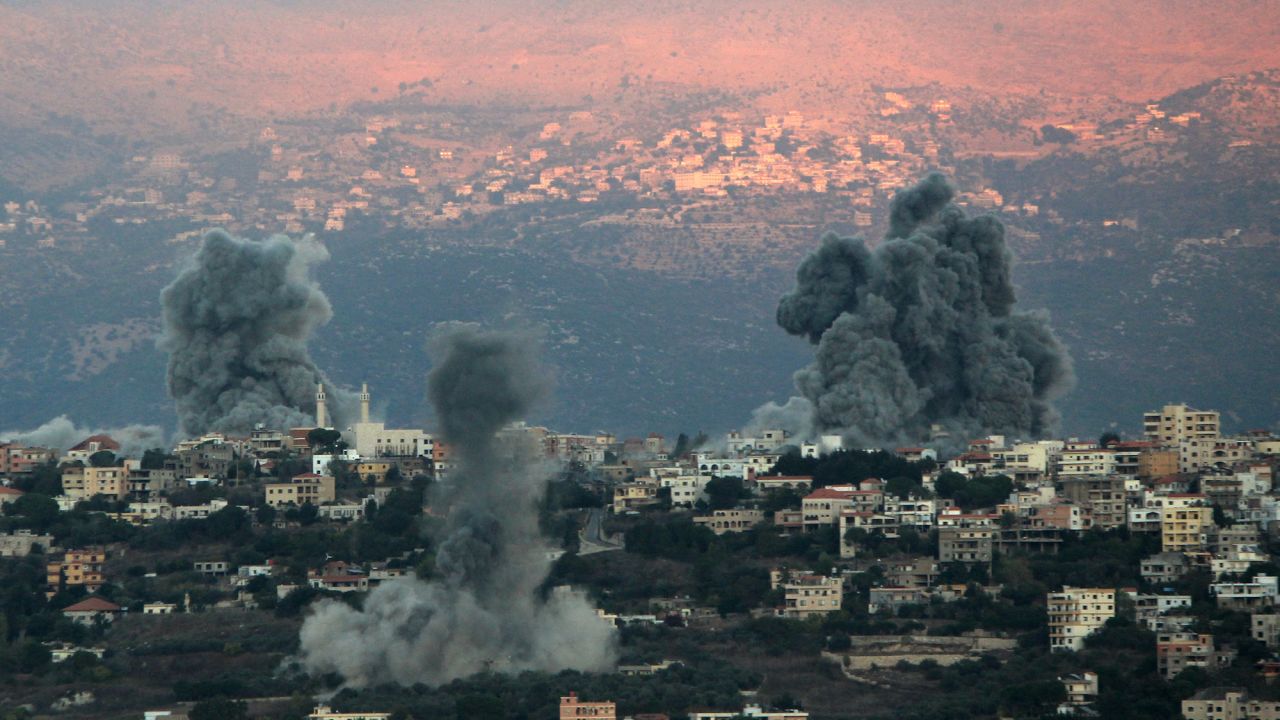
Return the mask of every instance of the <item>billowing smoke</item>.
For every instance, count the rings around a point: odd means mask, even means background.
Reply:
[[[0,442],[7,441],[32,446],[50,448],[65,451],[93,435],[107,435],[120,444],[120,455],[128,457],[140,457],[145,450],[169,447],[165,432],[157,425],[131,425],[119,428],[95,429],[79,427],[65,415],[55,418],[32,430],[18,430],[0,431]]]
[[[988,432],[1031,438],[1053,430],[1059,418],[1051,402],[1074,384],[1071,360],[1042,313],[1014,312],[1015,297],[1003,227],[993,216],[969,217],[951,202],[953,190],[941,175],[931,174],[916,186],[899,193],[891,205],[890,230],[885,242],[872,251],[859,239],[826,235],[819,249],[800,263],[795,289],[780,300],[776,320],[788,333],[806,337],[817,346],[815,362],[794,375],[799,396],[785,406],[769,405],[756,413],[793,424],[800,435],[836,431],[863,446],[929,440],[935,426],[958,443]],[[808,424],[793,419],[807,411]]]
[[[484,671],[562,670],[602,671],[613,668],[617,652],[615,629],[599,618],[583,596],[541,590],[550,570],[548,549],[539,532],[536,506],[546,486],[547,469],[536,462],[528,438],[500,431],[548,393],[548,375],[534,358],[535,340],[524,333],[481,330],[471,325],[454,325],[437,335],[430,346],[437,363],[428,378],[429,394],[445,438],[453,445],[460,462],[446,483],[447,523],[436,555],[437,579],[402,579],[382,584],[368,595],[360,611],[336,601],[320,602],[302,627],[300,655],[304,667],[313,674],[337,672],[352,688],[387,682],[437,684]]]
[[[208,232],[193,262],[162,293],[164,328],[158,345],[169,354],[168,389],[175,402],[181,430],[189,435],[212,431],[247,432],[260,422],[276,430],[313,425],[317,383],[325,383],[328,411],[336,419],[347,418],[355,396],[331,385],[310,358],[306,343],[316,328],[331,319],[329,300],[310,277],[312,266],[329,258],[325,248],[308,237],[296,242],[282,235],[260,242],[234,238],[222,231]]]

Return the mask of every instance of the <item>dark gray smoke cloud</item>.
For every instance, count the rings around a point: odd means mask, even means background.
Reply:
[[[383,584],[370,593],[360,611],[333,600],[319,603],[302,627],[300,656],[303,666],[313,674],[338,672],[352,688],[387,682],[438,684],[484,671],[563,670],[606,671],[616,664],[616,633],[580,595],[540,592],[550,570],[549,549],[539,532],[536,508],[550,470],[537,461],[528,437],[499,432],[549,393],[549,376],[536,360],[536,341],[526,334],[455,325],[438,334],[430,346],[437,363],[428,378],[429,394],[446,440],[453,444],[461,464],[450,476],[441,501],[449,506],[447,524],[436,554],[436,580],[403,579]]]
[[[208,233],[192,263],[161,293],[164,327],[159,346],[169,354],[168,389],[175,402],[181,430],[189,435],[212,431],[247,432],[259,422],[277,430],[314,424],[316,383],[325,383],[331,425],[348,416],[355,399],[349,392],[332,386],[310,358],[306,343],[313,332],[333,315],[327,298],[310,276],[313,265],[328,259],[327,250],[309,238],[296,241],[278,235],[261,242],[235,238],[220,230]]]
[[[784,414],[777,406],[762,408],[764,417],[793,417],[807,408],[811,423],[799,433],[837,432],[862,445],[925,441],[935,424],[959,442],[989,432],[1032,438],[1053,430],[1059,417],[1051,402],[1074,384],[1071,360],[1042,313],[1014,312],[1015,295],[1010,272],[1011,259],[1000,222],[991,216],[970,217],[952,203],[953,190],[941,175],[933,174],[893,199],[887,240],[873,251],[859,239],[827,235],[819,248],[798,266],[796,288],[780,300],[776,320],[787,332],[806,337],[818,347],[814,363],[796,373],[795,382],[802,398],[793,398]]]

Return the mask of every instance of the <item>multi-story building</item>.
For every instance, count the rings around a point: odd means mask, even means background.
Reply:
[[[787,617],[802,619],[814,616],[827,614],[838,611],[842,607],[843,591],[843,582],[838,578],[831,578],[807,572],[776,569],[771,571],[771,588],[775,590],[782,589],[784,602],[780,615]]]
[[[1115,616],[1115,591],[1111,589],[1063,587],[1059,592],[1049,593],[1047,597],[1051,651],[1083,650],[1085,638],[1100,629],[1107,621]]]
[[[706,486],[712,480],[712,476],[699,474],[691,475],[681,474],[677,475],[664,475],[659,478],[659,486],[669,489],[672,506],[692,507],[700,500],[706,501]]]
[[[1207,532],[1213,525],[1213,513],[1211,507],[1203,506],[1193,507],[1167,507],[1163,509],[1161,524],[1161,544],[1163,552],[1184,552],[1203,549],[1207,546]]]
[[[939,543],[938,558],[941,563],[961,562],[966,563],[990,563],[993,555],[993,541],[997,528],[999,516],[992,514],[967,514],[956,511],[944,511],[937,518]]]
[[[1181,701],[1182,716],[1186,720],[1280,720],[1280,701],[1250,699],[1246,689],[1238,687],[1214,687],[1200,690],[1192,698]]]
[[[585,702],[579,699],[574,691],[567,696],[561,696],[560,701],[559,720],[616,720],[616,704],[612,701]]]
[[[883,504],[884,496],[880,490],[865,490],[853,485],[840,485],[819,488],[803,498],[802,503],[803,522],[806,530],[836,526],[841,512],[845,510],[872,512],[880,510]]]
[[[996,531],[995,527],[943,527],[938,529],[939,547],[939,561],[943,563],[991,563],[993,556],[993,539]]]
[[[638,508],[658,504],[658,483],[645,479],[618,485],[613,488],[612,502],[611,506],[614,513],[622,513]]]
[[[1175,582],[1183,576],[1188,570],[1190,565],[1186,555],[1180,552],[1162,552],[1144,558],[1140,564],[1140,575],[1146,581],[1155,584],[1167,584]]]
[[[1188,667],[1201,667],[1212,671],[1225,664],[1230,659],[1231,653],[1221,653],[1215,650],[1214,639],[1211,634],[1181,633],[1162,633],[1157,636],[1156,654],[1158,672],[1167,680],[1171,680]]]
[[[710,516],[700,516],[694,518],[693,523],[707,527],[718,535],[733,532],[742,532],[751,529],[764,520],[764,512],[756,509],[729,509],[725,510],[714,510]]]
[[[1097,701],[1099,693],[1099,685],[1097,673],[1086,671],[1082,673],[1066,675],[1058,678],[1063,684],[1067,695],[1066,706],[1077,706],[1089,705]],[[1063,713],[1059,710],[1060,714],[1071,714]]]
[[[102,548],[71,549],[64,553],[61,560],[51,560],[46,564],[47,576],[47,595],[51,597],[61,590],[76,586],[83,587],[90,593],[96,592],[106,581],[103,567],[106,561],[106,551]]]
[[[1104,476],[1116,474],[1116,454],[1114,450],[1094,447],[1064,450],[1056,460],[1055,469],[1059,478],[1089,476],[1097,475]]]
[[[336,499],[335,482],[333,476],[304,473],[295,476],[286,482],[270,483],[265,485],[265,497],[267,504],[273,507],[296,506],[307,504],[318,506],[327,502],[332,502]]]
[[[1103,529],[1111,529],[1123,526],[1127,521],[1127,495],[1124,476],[1115,475],[1087,475],[1066,477],[1059,479],[1059,495],[1089,509],[1094,526]]]
[[[1251,615],[1251,625],[1252,637],[1256,640],[1263,643],[1270,649],[1280,648],[1280,615],[1270,611],[1269,613],[1255,613]]]
[[[1250,582],[1238,582],[1214,583],[1210,585],[1210,593],[1215,596],[1219,608],[1247,611],[1276,607],[1280,587],[1276,576],[1258,575]]]
[[[1166,448],[1177,448],[1183,440],[1193,438],[1217,438],[1220,434],[1220,420],[1219,413],[1215,411],[1200,411],[1190,408],[1184,404],[1164,406],[1162,410],[1145,413],[1143,419],[1144,433],[1147,438]]]

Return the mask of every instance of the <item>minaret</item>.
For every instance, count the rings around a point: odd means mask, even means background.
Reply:
[[[327,427],[326,396],[324,391],[323,384],[318,384],[316,398],[316,422],[318,427],[323,428]]]
[[[369,424],[369,415],[370,395],[368,391],[367,383],[363,383],[360,398],[360,422],[363,424]]]

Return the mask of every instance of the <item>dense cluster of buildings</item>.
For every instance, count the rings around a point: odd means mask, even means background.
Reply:
[[[134,156],[115,174],[120,181],[54,210],[32,199],[0,205],[0,248],[11,238],[30,237],[41,247],[85,240],[101,232],[101,222],[125,227],[155,222],[185,221],[196,227],[220,226],[247,234],[343,231],[353,216],[377,217],[400,227],[427,227],[489,212],[504,206],[559,202],[594,203],[606,196],[685,203],[737,194],[786,192],[828,195],[848,202],[855,226],[871,227],[882,201],[928,168],[951,173],[945,129],[952,126],[952,104],[945,98],[913,98],[889,91],[878,117],[856,120],[803,115],[799,110],[750,118],[732,110],[654,130],[650,136],[617,135],[605,120],[581,111],[541,121],[541,131],[497,140],[486,134],[472,139],[463,120],[452,115],[404,111],[358,117],[350,130],[325,135],[302,123],[263,128],[244,150],[243,162],[257,168],[253,179],[224,177],[225,155],[209,160],[169,147]],[[1056,126],[1080,143],[1168,143],[1181,129],[1202,122],[1198,112],[1169,115],[1152,104],[1125,123],[1069,122]],[[976,188],[960,197],[961,202],[1014,215],[1033,216],[1041,212],[1036,203],[1007,201],[993,188]],[[680,222],[666,211],[635,211],[625,221],[653,226]]]
[[[955,569],[989,569],[997,552],[1056,553],[1067,538],[1100,528],[1157,537],[1160,550],[1141,561],[1142,587],[1061,587],[1044,597],[1051,650],[1073,652],[1122,611],[1156,635],[1157,670],[1168,679],[1191,667],[1222,669],[1236,658],[1236,649],[1195,628],[1190,599],[1168,587],[1190,572],[1208,573],[1218,607],[1250,613],[1254,639],[1280,651],[1280,580],[1251,569],[1270,560],[1264,542],[1280,528],[1280,499],[1273,489],[1280,439],[1264,432],[1224,437],[1218,414],[1172,404],[1144,416],[1142,441],[1113,438],[1018,441],[997,435],[974,439],[951,458],[924,446],[892,449],[904,460],[921,462],[921,482],[904,486],[883,478],[845,478],[819,487],[811,476],[777,474],[774,470],[785,453],[820,459],[843,447],[836,435],[799,443],[778,428],[728,435],[713,447],[684,447],[677,457],[660,435],[620,440],[608,434],[566,434],[519,423],[501,433],[563,464],[575,464],[620,520],[643,514],[681,512],[717,536],[763,529],[782,535],[828,532],[838,537],[839,554],[830,568],[777,568],[769,575],[772,601],[752,612],[803,620],[849,609],[851,579],[877,566],[881,572],[866,594],[867,613],[889,617],[914,606],[952,602],[979,592],[998,594],[1001,588],[956,580]],[[200,505],[178,502],[186,488],[253,488],[285,528],[300,508],[313,508],[317,521],[353,522],[410,478],[424,474],[447,483],[452,464],[449,446],[423,429],[394,428],[369,420],[369,390],[362,389],[360,421],[340,432],[328,427],[322,389],[318,389],[316,428],[258,428],[246,436],[209,434],[139,458],[119,457],[120,445],[109,436],[93,436],[67,450],[0,443],[0,475],[10,480],[55,470],[61,481],[60,509],[69,510],[89,501],[119,521],[140,524],[210,517],[229,505],[216,491]],[[64,611],[77,622],[107,621],[124,610],[92,594],[107,581],[109,547],[56,548],[52,537],[19,530],[0,538],[0,555],[45,554],[48,596],[79,587],[90,595]],[[195,559],[191,569],[226,586],[231,606],[254,607],[249,586],[265,575],[282,599],[303,585],[274,563],[238,566],[216,557]],[[332,558],[308,571],[304,585],[328,592],[361,592],[406,573],[402,557],[358,565]],[[673,613],[687,620],[704,611],[679,598],[656,599],[650,616],[606,615],[619,624],[662,621]],[[1003,476],[1002,494],[985,505],[956,502],[955,483],[980,485]],[[1097,696],[1095,674],[1063,678],[1073,697]],[[917,553],[880,555],[875,541],[910,540]],[[189,597],[181,603],[154,601],[143,610],[154,615],[191,610]],[[732,716],[796,718],[750,707]],[[14,502],[22,493],[7,487],[3,502]],[[698,718],[730,717],[710,710]]]

